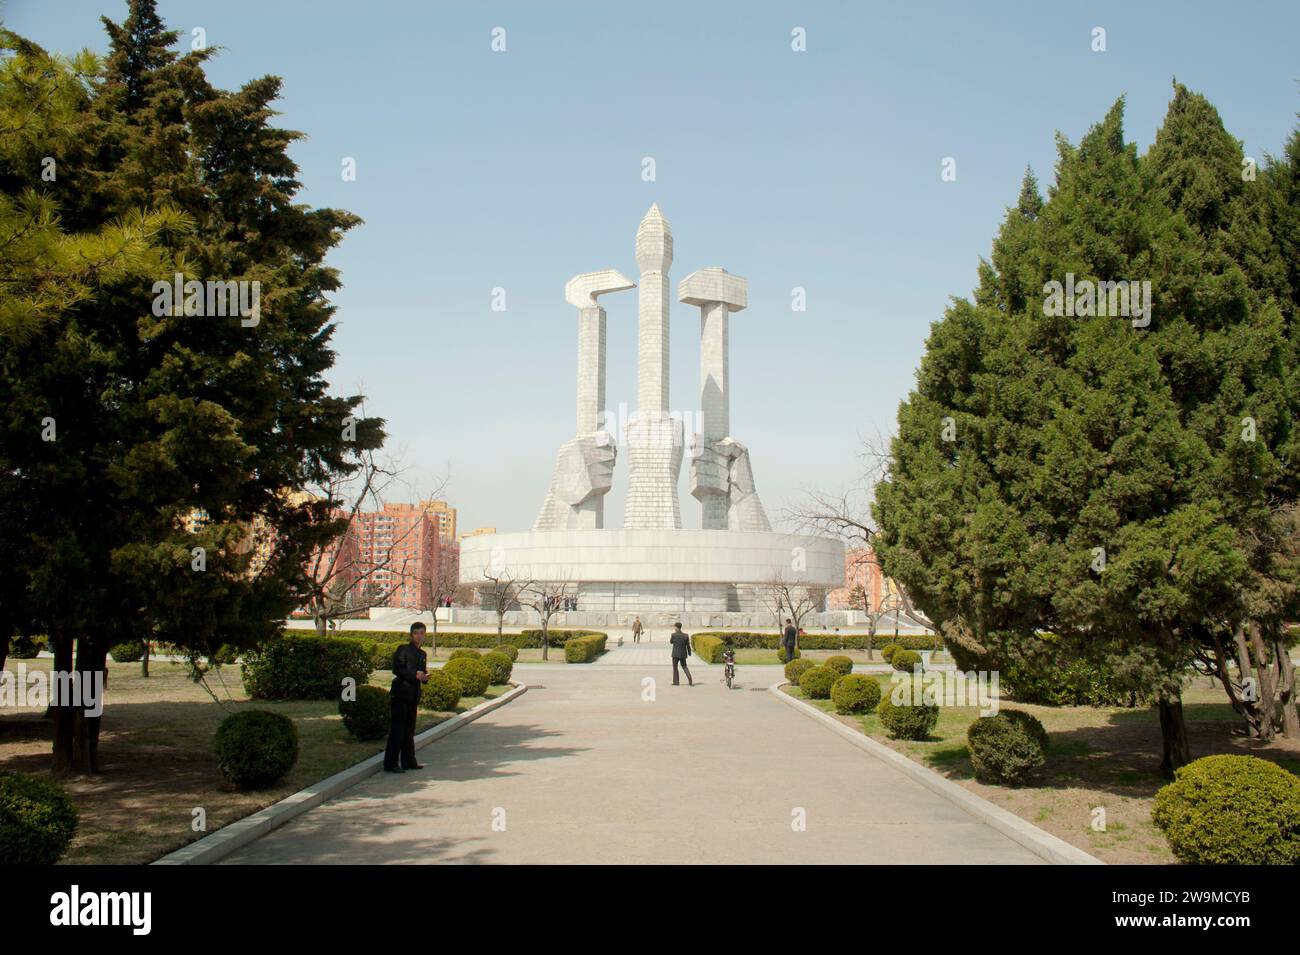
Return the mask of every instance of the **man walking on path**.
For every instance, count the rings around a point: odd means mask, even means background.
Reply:
[[[640,637],[643,631],[643,627],[638,614],[633,625],[632,631],[634,643],[639,643]]]
[[[785,662],[789,662],[795,658],[795,654],[797,647],[797,642],[798,632],[790,618],[787,618],[782,640],[784,651]]]
[[[422,684],[428,680],[426,654],[421,648],[426,629],[425,623],[415,622],[410,626],[410,642],[398,648],[392,659],[393,682],[390,691],[391,721],[390,732],[385,753],[384,770],[395,773],[424,768],[416,761],[414,739],[418,704]]]
[[[689,636],[682,631],[682,624],[678,622],[670,636],[671,650],[673,669],[673,685],[679,685],[679,678],[678,669],[679,663],[686,676],[689,685],[693,687],[693,680],[686,662],[691,652]]]

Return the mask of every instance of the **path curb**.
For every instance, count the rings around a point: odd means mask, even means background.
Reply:
[[[1060,865],[1105,865],[1103,861],[1049,833],[862,733],[856,731],[819,709],[781,690],[789,682],[783,680],[769,687],[770,692],[809,717],[826,725],[854,745],[898,770],[1050,863]]]
[[[156,860],[152,865],[207,865],[217,861],[361,782],[382,769],[384,754],[381,752],[335,774]],[[529,688],[523,683],[511,680],[512,688],[500,696],[485,701],[465,712],[428,729],[414,737],[417,750],[471,723],[487,713],[522,695]]]

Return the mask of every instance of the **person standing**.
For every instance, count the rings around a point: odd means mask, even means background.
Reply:
[[[643,631],[643,626],[638,615],[635,619],[632,630],[632,632],[634,643],[639,643],[640,638]]]
[[[673,685],[679,685],[679,675],[678,671],[679,663],[688,681],[688,685],[693,686],[693,680],[687,664],[688,658],[691,652],[689,636],[683,632],[681,623],[677,622],[673,631],[670,636],[671,651],[673,668]]]
[[[391,666],[394,678],[390,691],[391,723],[384,761],[384,771],[395,773],[424,768],[416,760],[414,742],[418,703],[422,684],[427,681],[427,654],[421,649],[427,626],[419,621],[410,626],[410,641],[397,649],[393,656]]]
[[[794,627],[792,619],[787,618],[782,640],[784,651],[785,661],[788,662],[794,659],[797,646],[798,630]]]

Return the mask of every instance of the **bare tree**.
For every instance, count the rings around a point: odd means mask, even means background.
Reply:
[[[549,621],[552,615],[559,610],[566,599],[573,594],[574,589],[567,574],[560,580],[532,580],[522,588],[520,598],[521,602],[532,608],[539,616],[541,628],[542,660],[548,660],[549,637]]]
[[[792,620],[797,631],[801,629],[803,617],[825,605],[826,589],[789,579],[783,574],[778,572],[758,587],[759,600],[769,609],[774,610],[779,628],[782,615]]]
[[[442,545],[440,540],[435,558],[431,561],[422,562],[418,576],[423,603],[428,605],[422,608],[431,611],[432,618],[430,630],[431,640],[431,655],[436,657],[437,645],[438,609],[459,589],[458,554],[453,548]]]
[[[337,627],[338,620],[387,604],[396,590],[413,578],[419,560],[402,546],[416,533],[417,523],[412,524],[369,554],[361,554],[356,537],[359,515],[364,511],[379,511],[401,480],[402,468],[390,458],[381,458],[375,449],[359,451],[360,466],[354,474],[333,477],[329,483],[310,488],[311,500],[308,504],[320,520],[336,522],[340,531],[331,544],[317,549],[308,560],[303,605],[312,617],[319,635]],[[447,485],[444,478],[428,498],[437,497]]]
[[[518,576],[512,571],[506,568],[498,568],[490,565],[483,571],[484,582],[477,587],[482,602],[497,615],[497,646],[502,644],[503,619],[506,612],[517,607],[520,601],[520,594],[534,582],[523,576]]]

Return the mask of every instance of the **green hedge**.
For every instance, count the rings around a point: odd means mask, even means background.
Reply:
[[[1174,782],[1157,791],[1151,819],[1164,833],[1174,854],[1184,864],[1300,865],[1300,778],[1273,762],[1249,755],[1216,755],[1200,758],[1176,770]]]
[[[785,664],[784,669],[784,674],[787,680],[793,685],[799,685],[802,674],[816,666],[813,661],[805,659],[796,659]]]
[[[219,769],[239,789],[256,789],[269,787],[284,777],[297,761],[299,750],[298,735],[295,723],[283,714],[265,710],[246,710],[227,717],[219,726],[214,738],[214,751]]]
[[[449,661],[442,668],[442,672],[459,683],[462,697],[484,697],[491,680],[491,671],[480,659],[464,657]]]
[[[61,785],[51,780],[27,774],[0,772],[0,864],[17,865],[53,865],[63,855],[75,834],[78,824],[78,815],[74,804]]]
[[[799,685],[804,696],[810,699],[829,699],[835,682],[842,678],[838,672],[826,666],[815,666],[801,673]]]
[[[428,680],[422,685],[419,701],[419,708],[435,711],[446,712],[454,711],[462,695],[460,682],[440,669],[428,670]]]
[[[481,660],[488,670],[490,675],[490,685],[505,685],[509,682],[513,667],[513,661],[506,654],[493,651],[484,655]]]
[[[980,781],[1016,785],[1031,772],[1045,763],[1048,744],[1048,735],[1041,722],[1028,713],[1015,710],[1003,710],[991,716],[978,718],[968,726],[967,738],[971,762],[976,776]]]
[[[938,707],[914,702],[922,695],[919,685],[914,688],[913,703],[900,705],[893,702],[889,693],[884,695],[877,707],[877,714],[888,735],[894,739],[913,740],[923,740],[927,738],[937,722],[939,714]]]
[[[10,640],[8,656],[18,659],[32,659],[37,657],[40,652],[45,651],[48,647],[48,639],[44,636],[22,636],[14,635]]]
[[[602,633],[569,638],[564,645],[566,663],[590,663],[604,653],[607,636]]]
[[[832,686],[830,697],[838,713],[847,715],[870,712],[878,706],[882,695],[880,684],[874,678],[861,674],[848,674],[840,677]]]
[[[358,687],[368,683],[375,652],[372,641],[350,638],[285,635],[244,654],[241,670],[245,691],[255,699],[320,700],[337,699],[341,693],[344,679],[352,678]]]
[[[516,634],[504,633],[499,645],[495,633],[438,632],[436,644],[438,650],[468,648],[484,650],[504,650],[508,647],[513,649],[517,655],[518,649],[537,649],[541,647],[541,630],[526,630]],[[345,631],[348,637],[359,637],[376,641],[373,663],[373,669],[388,670],[391,666],[391,657],[398,647],[409,642],[409,635],[396,631]],[[571,629],[548,631],[548,646],[553,647],[562,647],[571,639],[585,636],[606,635],[599,631]],[[431,631],[426,637],[424,646],[427,652],[432,649],[433,637]]]
[[[694,653],[707,663],[713,664],[722,663],[722,655],[727,645],[723,639],[715,636],[704,634],[696,634],[691,637],[691,642]]]
[[[1078,705],[1100,707],[1123,706],[1143,706],[1154,702],[1154,696],[1147,693],[1137,693],[1126,687],[1105,666],[1082,660],[1076,660],[1041,673],[1014,666],[1003,667],[1000,676],[1000,691],[1002,695],[1024,703],[1054,706]]]
[[[379,687],[367,684],[358,686],[355,700],[347,700],[341,697],[339,703],[339,711],[346,729],[356,738],[362,740],[375,740],[384,738],[388,735],[391,721],[391,705],[389,692]]]
[[[804,650],[864,650],[868,649],[869,637],[864,634],[840,634],[819,632],[802,634],[798,639],[798,646]],[[776,632],[730,631],[703,631],[695,636],[719,637],[735,648],[778,649],[782,636]],[[887,644],[895,644],[905,649],[922,650],[943,649],[943,644],[937,637],[929,635],[891,635],[877,634],[870,642],[873,649],[877,650]]]

